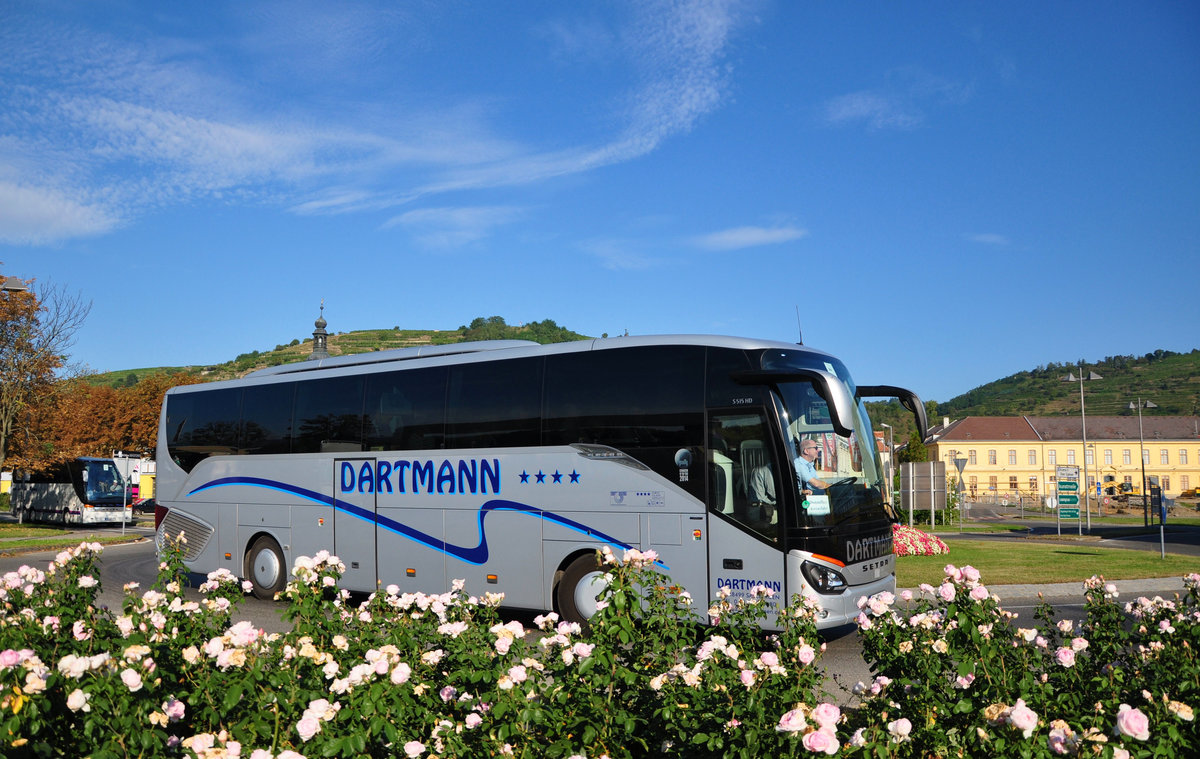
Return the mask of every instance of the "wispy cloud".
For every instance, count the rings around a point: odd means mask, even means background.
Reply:
[[[973,93],[973,86],[929,73],[917,67],[907,67],[888,73],[884,86],[854,92],[830,98],[822,106],[822,118],[830,125],[866,124],[870,129],[913,129],[925,122],[929,108],[966,102]]]
[[[444,248],[459,247],[486,237],[495,227],[509,223],[521,215],[522,209],[512,207],[496,206],[492,207],[449,207],[416,209],[399,215],[387,221],[383,227],[403,227],[409,230],[419,242],[429,247]]]
[[[616,239],[594,239],[582,243],[581,247],[597,259],[604,268],[616,271],[640,271],[660,267],[663,263],[662,259],[647,254],[644,250],[644,244],[632,240]]]
[[[107,233],[119,225],[120,220],[102,207],[86,204],[52,189],[24,187],[10,182],[0,181],[0,242],[22,245],[40,245],[57,243],[71,238],[95,236]]]
[[[337,13],[322,13],[320,3],[295,13],[286,3],[229,11],[228,34],[213,42],[154,34],[123,39],[78,25],[49,26],[31,15],[23,27],[0,33],[8,62],[0,66],[4,78],[22,83],[0,92],[0,179],[11,202],[0,208],[0,241],[35,244],[104,232],[157,206],[192,202],[199,197],[273,205],[301,214],[358,213],[396,208],[433,195],[540,182],[639,158],[692,127],[725,101],[728,72],[723,57],[742,13],[739,0],[665,0],[630,3],[625,12],[541,29],[563,55],[579,55],[583,65],[610,65],[614,53],[632,76],[623,91],[606,92],[597,104],[608,106],[608,136],[572,144],[567,136],[547,132],[541,143],[510,137],[479,95],[442,94],[442,101],[364,103],[340,92],[339,81],[369,83],[391,71],[378,65],[399,55],[419,55],[430,33],[415,13],[381,12],[378,4],[340,4]],[[296,83],[321,80],[319,103],[302,90],[282,94],[226,67],[234,60],[253,60],[255,74],[286,85],[283,71],[303,70]],[[463,224],[456,233],[428,236],[427,243],[471,239],[471,226]],[[388,223],[412,226],[422,223],[402,214]],[[604,56],[588,58],[588,48],[603,49]]]
[[[745,226],[729,229],[693,238],[693,243],[699,247],[709,250],[724,251],[784,243],[803,238],[808,234],[807,230],[791,226],[768,227]]]
[[[965,239],[976,243],[995,246],[1005,246],[1009,245],[1010,241],[1006,236],[993,233],[975,233],[964,235]]]

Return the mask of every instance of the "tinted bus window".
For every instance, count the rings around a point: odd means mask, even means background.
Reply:
[[[182,393],[172,395],[168,404],[166,427],[170,455],[184,470],[189,471],[201,460],[207,456],[237,453],[237,431],[241,408],[241,389],[224,389],[215,391]]]
[[[446,419],[446,448],[536,446],[540,443],[541,359],[519,359],[507,361],[470,364],[450,367]]]
[[[366,446],[368,450],[408,450],[435,449],[443,447],[446,386],[446,369],[439,367],[367,375],[365,410],[366,426]]]
[[[548,357],[545,384],[546,410],[543,443],[550,445],[580,442],[605,444],[617,447],[697,446],[702,437],[704,349],[696,346],[664,346],[596,351]]]
[[[291,422],[295,383],[288,382],[247,387],[244,392],[241,447],[246,454],[273,454],[290,452]]]
[[[348,376],[306,381],[297,384],[294,411],[292,453],[346,452],[363,450],[362,427],[364,382],[362,376]]]
[[[752,368],[751,362],[745,351],[725,348],[709,348],[708,353],[707,378],[707,406],[712,407],[722,407],[756,405],[762,404],[767,391],[764,385],[750,385],[738,383],[732,379],[732,375],[738,372],[744,372]]]

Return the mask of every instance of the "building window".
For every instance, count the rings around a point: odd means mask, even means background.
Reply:
[[[973,497],[976,493],[978,484],[978,477],[973,475],[969,477],[969,489]],[[1186,484],[1186,476],[1184,479]]]
[[[1190,479],[1188,475],[1181,475],[1181,490],[1186,490],[1190,489]]]
[[[1179,449],[1179,461],[1180,465],[1188,465],[1188,457],[1186,449]],[[1186,487],[1182,489],[1187,489]]]
[[[1075,455],[1075,450],[1070,448],[1067,452],[1067,464],[1072,465],[1076,464]]]
[[[1029,478],[1029,488],[1031,492],[1036,493],[1038,490],[1038,478],[1035,476]]]
[[[1164,493],[1170,490],[1170,475],[1163,475],[1162,480],[1162,492]]]
[[[1057,451],[1054,449],[1052,449],[1047,452],[1047,463],[1051,466],[1055,466],[1057,462]]]
[[[1113,463],[1112,449],[1104,449],[1104,462],[1106,466],[1111,466]]]
[[[1037,455],[1036,450],[1030,449],[1028,452],[1028,464],[1032,466],[1037,466]]]
[[[1141,449],[1142,463],[1144,465],[1149,465],[1150,461],[1150,453],[1149,449]]]
[[[1008,452],[1008,461],[1009,465],[1016,465],[1017,461],[1017,454],[1015,449],[1010,449]]]
[[[1130,475],[1125,475],[1123,479],[1124,483],[1128,485],[1132,486],[1132,476]]]
[[[1131,453],[1130,449],[1123,449],[1123,465],[1131,465]]]
[[[969,465],[973,466],[977,464],[977,459],[976,450],[972,449],[968,451]]]
[[[993,466],[997,464],[997,453],[995,449],[989,449],[988,454],[988,464]]]
[[[1088,465],[1094,465],[1094,449],[1089,447],[1085,451],[1085,463]]]
[[[1012,491],[1018,491],[1018,479],[1016,475],[1009,476],[1009,489]]]
[[[1169,453],[1167,449],[1160,449],[1160,465],[1169,465]]]
[[[998,480],[997,476],[993,475],[989,477],[989,489],[992,491],[996,491],[998,486]]]

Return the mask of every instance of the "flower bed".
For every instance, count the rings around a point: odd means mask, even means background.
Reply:
[[[893,543],[896,556],[924,556],[948,554],[949,549],[945,542],[939,538],[917,529],[908,527],[898,524],[893,524]]]
[[[1187,595],[1177,601],[1141,598],[1128,607],[1136,625],[1126,631],[1123,612],[1099,579],[1089,584],[1086,620],[1052,623],[1045,607],[1031,629],[1014,625],[971,568],[947,567],[947,581],[910,599],[884,594],[861,601],[860,629],[865,656],[879,676],[858,688],[856,707],[844,713],[822,693],[814,608],[797,598],[786,610],[778,634],[763,634],[757,626],[776,600],[763,588],[750,603],[718,597],[707,610],[708,626],[696,625],[690,597],[653,570],[653,553],[605,554],[610,582],[588,631],[544,614],[532,630],[499,617],[497,596],[469,597],[459,583],[441,595],[408,594],[386,587],[358,606],[336,588],[341,562],[326,554],[298,560],[284,595],[291,632],[269,635],[233,617],[244,588],[226,571],[211,574],[198,602],[181,594],[179,554],[168,555],[152,590],[128,587],[121,613],[96,609],[98,545],[86,544],[61,555],[44,571],[26,566],[0,580],[0,756],[247,757],[254,759],[338,756],[753,757],[813,753],[858,756],[1048,756],[1064,753],[1182,756],[1200,745],[1192,714],[1200,689],[1196,652],[1200,576],[1189,576]]]

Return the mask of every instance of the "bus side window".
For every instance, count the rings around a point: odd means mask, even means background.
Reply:
[[[363,378],[359,376],[345,376],[300,383],[297,389],[294,411],[292,453],[337,452],[362,451]]]
[[[772,540],[778,539],[779,472],[768,437],[768,428],[762,413],[736,412],[710,415],[708,509]]]
[[[441,367],[388,372],[368,375],[366,379],[364,444],[366,450],[405,450],[438,449],[443,447],[446,397],[446,369]]]
[[[540,425],[542,370],[543,359],[535,358],[465,364],[450,367],[446,419],[446,448],[480,448],[534,446],[540,444]]]

